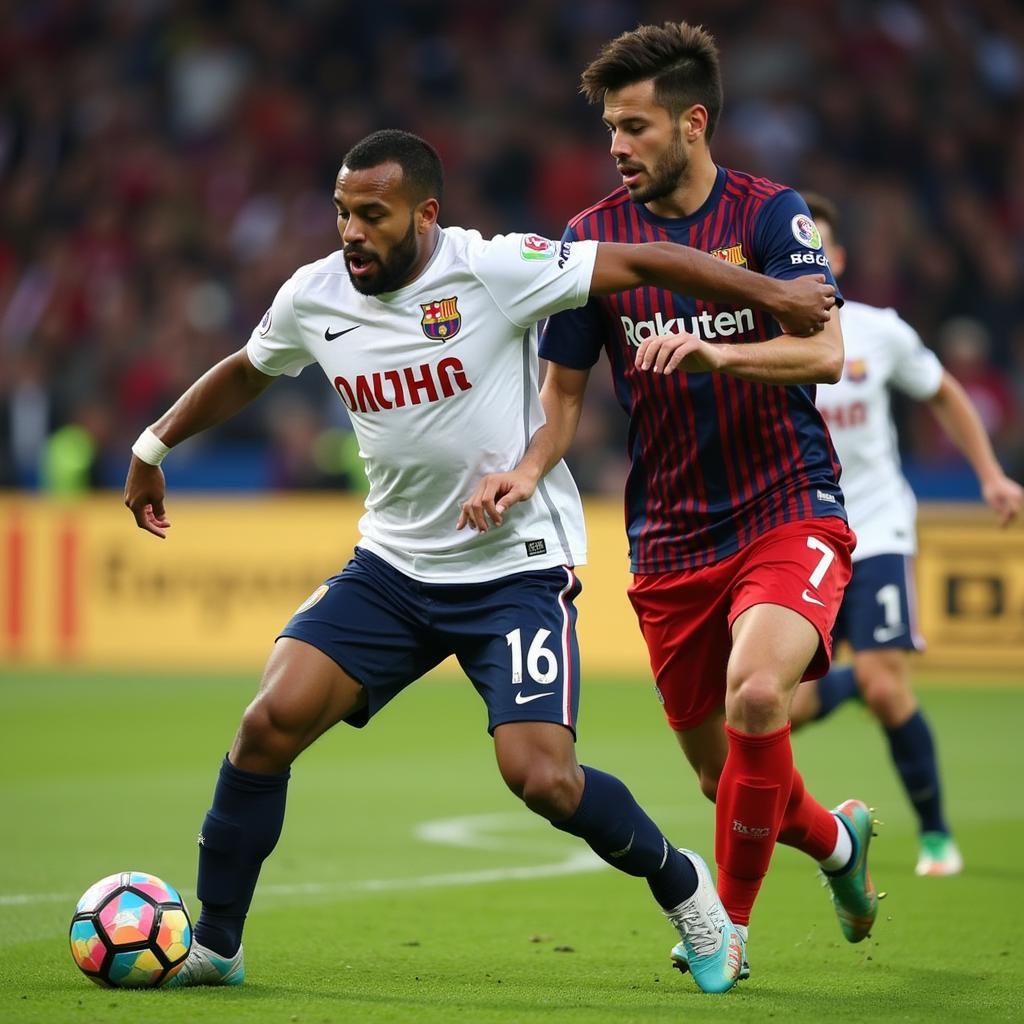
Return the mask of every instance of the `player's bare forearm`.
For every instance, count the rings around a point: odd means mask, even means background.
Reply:
[[[198,379],[151,428],[164,444],[171,447],[230,418],[261,394],[274,379],[256,369],[249,360],[245,349],[241,349],[215,365]]]
[[[1024,496],[1021,486],[1006,476],[999,463],[979,414],[965,390],[951,374],[944,372],[939,389],[928,403],[945,432],[967,459],[976,473],[985,501],[995,510],[1001,525],[1005,526],[1019,514]]]
[[[829,324],[819,333],[810,337],[782,335],[768,341],[743,345],[729,344],[715,347],[726,349],[720,371],[745,379],[764,383],[788,385],[838,382],[841,377],[844,363],[844,347],[838,316],[834,315]]]
[[[558,463],[570,446],[578,424],[589,370],[579,371],[551,364],[540,393],[546,421],[533,435],[524,454],[515,467],[507,472],[489,474],[482,479],[470,497],[462,503],[457,528],[471,527],[482,533],[489,529],[489,524],[501,526],[505,511],[513,505],[532,497],[540,480]]]
[[[256,370],[243,349],[224,359],[195,382],[150,429],[165,446],[170,447],[229,418],[260,394],[274,379]],[[164,507],[166,485],[163,472],[159,465],[152,465],[133,454],[125,483],[124,503],[132,512],[138,526],[163,539],[170,525]]]
[[[811,383],[835,383],[841,377],[844,355],[843,341],[838,315],[834,316],[820,333],[808,338],[783,335],[767,341],[744,344],[712,344],[690,334],[663,335],[645,340],[638,349],[635,362],[639,369],[656,373],[689,372],[720,372],[756,382],[780,385],[791,385]]]
[[[811,275],[786,281],[755,273],[690,247],[666,242],[636,244],[599,243],[590,294],[608,294],[645,285],[652,285],[709,301],[747,304],[770,313],[788,330],[801,335],[819,330],[835,303],[835,289],[826,283],[823,275]]]
[[[585,393],[590,371],[576,369],[549,362],[540,393],[541,401],[545,416],[545,424],[535,434],[522,461],[539,470],[538,479],[545,474],[565,456],[575,437],[581,415]]]

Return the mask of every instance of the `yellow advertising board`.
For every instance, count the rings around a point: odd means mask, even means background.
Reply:
[[[351,555],[362,505],[355,499],[340,496],[210,499],[171,497],[168,507],[173,526],[163,541],[139,530],[115,494],[67,503],[19,496],[0,498],[0,660],[5,666],[69,664],[97,667],[189,669],[259,668],[279,628],[324,578],[339,570]],[[930,646],[921,664],[957,671],[987,669],[1024,673],[1024,529],[997,530],[983,509],[955,507],[922,510],[918,573],[921,628]],[[622,510],[617,501],[587,502],[590,562],[580,573],[585,588],[578,602],[580,641],[585,672],[648,673],[646,653],[625,591],[629,578]]]
[[[919,520],[920,555],[917,560],[918,599],[922,629],[928,647],[919,664],[935,669],[974,670],[997,669],[1015,674],[1019,681],[1024,683],[1024,530],[1019,523],[1007,529],[996,528],[992,514],[985,507],[933,506],[922,508]]]
[[[246,499],[226,500],[168,499],[168,512],[173,525],[164,541],[140,530],[115,495],[68,503],[12,499],[0,502],[0,535],[4,536],[2,573],[5,579],[2,614],[4,659],[37,663],[74,662],[92,666],[229,668],[258,666],[266,656],[276,632],[303,599],[350,556],[357,534],[358,504],[335,500]]]

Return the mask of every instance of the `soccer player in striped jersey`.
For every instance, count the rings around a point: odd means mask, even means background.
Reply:
[[[788,713],[793,691],[801,679],[822,676],[829,666],[832,627],[850,571],[855,538],[848,526],[838,483],[839,466],[814,399],[814,383],[837,381],[843,365],[843,342],[836,316],[812,337],[794,338],[764,314],[742,303],[709,303],[674,289],[641,287],[591,299],[584,307],[551,317],[540,350],[549,363],[541,394],[546,418],[521,466],[529,479],[559,461],[574,435],[590,370],[605,350],[619,401],[630,418],[626,516],[634,580],[629,593],[647,644],[659,699],[704,794],[716,802],[716,852],[719,893],[744,939],[754,901],[778,840],[808,853],[825,873],[845,937],[854,943],[867,936],[877,912],[877,896],[865,866],[872,822],[865,804],[850,799],[831,812],[811,797],[793,764]],[[723,100],[714,39],[700,27],[668,23],[641,27],[609,42],[582,75],[582,91],[602,109],[622,187],[571,220],[563,240],[674,241],[779,279],[815,274],[832,279],[817,229],[801,196],[785,186],[716,165],[708,148]],[[515,474],[483,481],[475,499],[489,504],[514,500]],[[692,965],[678,946],[672,956],[682,970]]]
[[[243,982],[242,929],[263,861],[275,847],[282,828],[291,763],[339,720],[362,728],[400,692],[450,655],[455,655],[485,702],[500,773],[527,806],[626,874],[644,878],[691,955],[700,987],[719,992],[732,984],[742,951],[701,857],[674,849],[617,778],[576,762],[574,743],[579,691],[574,599],[581,589],[573,568],[586,560],[584,521],[578,491],[564,463],[535,481],[500,529],[466,530],[474,509],[459,509],[487,471],[516,465],[543,418],[537,387],[537,320],[598,295],[649,282],[761,304],[806,331],[827,319],[835,298],[832,286],[812,281],[783,283],[731,267],[680,246],[558,242],[528,233],[482,238],[478,232],[437,223],[443,176],[438,154],[426,142],[405,132],[384,131],[350,149],[335,183],[334,200],[343,248],[299,270],[285,284],[243,348],[208,371],[135,443],[124,496],[140,527],[163,538],[168,528],[161,460],[173,445],[228,418],[262,393],[275,378],[317,363],[349,413],[370,484],[356,555],[297,609],[273,647],[258,694],[244,714],[201,829],[197,893],[203,906],[190,955],[170,986],[227,985]],[[704,952],[728,952],[727,965]]]
[[[846,639],[854,649],[852,664],[832,667],[826,676],[799,687],[790,710],[793,727],[826,716],[858,692],[883,729],[896,770],[919,822],[919,853],[915,870],[921,876],[948,876],[962,871],[963,861],[944,814],[941,781],[932,733],[911,689],[908,652],[925,646],[917,630],[913,583],[916,501],[901,471],[889,400],[890,387],[929,404],[939,423],[975,469],[983,497],[1005,527],[1020,513],[1023,489],[1003,473],[971,398],[916,334],[894,311],[847,301],[840,316],[845,342],[845,368],[840,382],[819,388],[816,403],[826,419],[843,467],[843,488],[850,521],[858,536],[852,575],[834,631],[834,642]],[[807,195],[807,201],[822,238],[822,248],[837,278],[845,270],[846,254],[838,235],[838,209],[824,197]]]

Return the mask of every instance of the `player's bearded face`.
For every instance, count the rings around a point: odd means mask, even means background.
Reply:
[[[414,218],[410,216],[408,230],[404,236],[387,250],[382,252],[358,243],[345,244],[343,252],[351,283],[361,294],[374,295],[397,290],[407,282],[418,255],[417,240]],[[357,277],[352,272],[351,260],[355,260],[368,269]]]
[[[673,125],[672,134],[668,147],[657,157],[653,166],[648,172],[646,183],[642,179],[633,187],[628,189],[631,198],[634,202],[645,204],[664,198],[672,194],[685,176],[688,168],[688,156],[683,142],[681,129],[678,122]]]

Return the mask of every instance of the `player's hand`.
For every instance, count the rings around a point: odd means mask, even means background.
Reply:
[[[679,369],[688,372],[706,372],[718,370],[723,362],[722,353],[714,346],[692,334],[681,332],[648,338],[642,342],[636,354],[635,365],[637,369],[663,374],[672,373]]]
[[[171,525],[164,510],[165,478],[161,468],[144,462],[133,455],[126,480],[124,492],[124,503],[131,511],[139,528],[165,539],[167,530]]]
[[[795,336],[807,336],[820,332],[830,320],[830,312],[835,305],[835,288],[826,282],[823,274],[803,276],[783,282],[783,297],[773,314],[786,333]]]
[[[982,485],[982,492],[985,502],[995,511],[1000,526],[1005,527],[1019,515],[1024,499],[1024,490],[1020,485],[1003,474],[999,474]]]
[[[502,526],[504,513],[513,505],[532,497],[536,488],[536,480],[524,472],[512,470],[504,473],[489,474],[482,479],[471,497],[462,504],[457,526],[459,530],[468,526],[482,533],[490,529],[488,520],[495,526]]]

